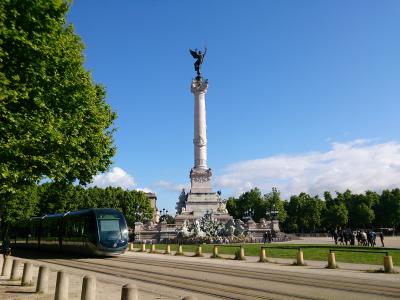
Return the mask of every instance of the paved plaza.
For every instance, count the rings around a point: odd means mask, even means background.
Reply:
[[[293,259],[269,258],[269,263],[258,263],[256,256],[247,256],[245,261],[237,261],[229,259],[210,259],[208,254],[201,258],[190,257],[195,253],[187,253],[183,256],[130,252],[114,258],[67,258],[41,254],[36,257],[22,252],[16,254],[24,260],[31,260],[35,265],[44,264],[51,268],[50,282],[50,295],[38,295],[34,293],[35,287],[20,287],[17,281],[9,281],[0,276],[0,299],[54,299],[56,272],[62,269],[70,275],[69,300],[79,299],[83,275],[94,275],[97,279],[97,299],[102,300],[120,299],[121,287],[128,282],[137,284],[139,291],[139,299],[181,299],[185,296],[193,296],[199,299],[339,299],[392,299],[400,296],[400,274],[387,274],[375,272],[383,266],[362,264],[340,263],[340,268],[333,270],[325,268],[327,261],[310,261],[306,259],[307,266],[293,266]],[[331,238],[305,238],[290,242],[300,244],[334,244]],[[388,237],[384,240],[391,247],[399,247],[400,237]],[[34,274],[38,274],[36,266]],[[396,266],[397,273],[400,268]]]

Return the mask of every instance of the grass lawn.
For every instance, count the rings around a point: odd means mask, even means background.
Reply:
[[[312,260],[327,261],[329,249],[366,251],[361,253],[351,252],[335,252],[337,263],[344,262],[366,264],[370,264],[383,265],[383,258],[387,250],[392,257],[394,265],[399,266],[400,264],[400,249],[376,247],[346,246],[340,246],[321,244],[309,245],[311,244],[243,244],[246,256],[259,256],[261,246],[269,247],[266,250],[267,257],[282,258],[288,258],[295,259],[297,250],[300,247],[304,254],[304,260]],[[224,245],[219,245],[219,254],[226,254],[233,255],[238,248],[239,247],[224,247]],[[195,252],[198,245],[183,245],[183,252]],[[213,245],[209,244],[203,244],[202,249],[203,253],[212,253]],[[165,244],[157,244],[156,249],[160,251],[165,250]],[[177,251],[177,244],[171,244],[171,251]],[[382,253],[373,253],[373,251],[382,251]],[[149,245],[147,245],[146,249],[150,249]]]

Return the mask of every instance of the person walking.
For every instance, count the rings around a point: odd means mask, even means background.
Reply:
[[[263,239],[264,245],[267,241],[267,233],[266,231],[263,235]]]
[[[382,245],[382,247],[386,247],[384,245],[384,235],[382,231],[379,233],[379,235]]]
[[[338,242],[338,234],[336,228],[333,233],[333,238],[334,240],[336,246]]]
[[[3,257],[5,258],[6,256],[10,255],[10,242],[8,238],[6,237],[3,241],[2,245],[2,249]]]

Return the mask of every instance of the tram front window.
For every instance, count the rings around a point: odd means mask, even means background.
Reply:
[[[119,219],[106,219],[104,220],[99,220],[100,224],[101,240],[107,240],[105,241],[121,239],[121,232],[119,223]]]
[[[127,231],[127,227],[123,215],[119,213],[102,212],[98,212],[97,215],[98,223],[100,238],[100,242],[104,247],[111,248],[117,248],[126,245],[128,240]]]

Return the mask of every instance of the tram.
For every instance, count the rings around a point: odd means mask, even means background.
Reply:
[[[93,209],[87,209],[59,214],[54,214],[31,218],[28,225],[24,230],[16,230],[14,242],[16,247],[24,247],[41,250],[56,251],[62,253],[73,253],[83,255],[106,256],[112,256],[122,254],[127,250],[128,244],[128,229],[125,218],[122,213],[114,209],[106,208],[97,208]]]

